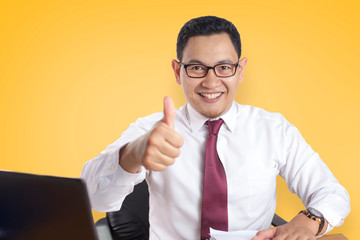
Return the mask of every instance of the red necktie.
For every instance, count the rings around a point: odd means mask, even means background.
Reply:
[[[205,123],[209,128],[209,134],[206,145],[205,165],[204,172],[203,195],[201,226],[201,240],[210,238],[209,231],[210,233],[209,227],[218,230],[228,231],[228,222],[227,199],[227,183],[224,168],[220,160],[216,149],[217,135],[222,124],[223,124],[223,119],[212,121],[208,121]]]

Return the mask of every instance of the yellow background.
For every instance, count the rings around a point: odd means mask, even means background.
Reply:
[[[215,15],[230,19],[238,28],[243,42],[243,55],[249,58],[244,82],[240,84],[236,100],[241,103],[261,107],[269,111],[280,112],[299,129],[305,138],[320,155],[338,179],[347,189],[351,197],[352,211],[341,228],[337,228],[332,232],[342,232],[350,239],[357,239],[355,226],[360,220],[360,192],[358,175],[360,152],[359,74],[360,33],[359,4],[355,1],[231,1],[16,1],[0,1],[0,154],[0,169],[61,176],[78,177],[84,163],[98,154],[109,144],[116,140],[129,124],[139,117],[162,110],[162,99],[165,94],[171,96],[178,108],[185,103],[181,88],[176,84],[171,68],[170,60],[176,57],[175,47],[177,34],[184,23],[191,18],[203,15]],[[277,212],[289,221],[303,206],[296,196],[289,193],[283,180],[279,179],[279,196]],[[95,219],[104,215],[94,212]]]

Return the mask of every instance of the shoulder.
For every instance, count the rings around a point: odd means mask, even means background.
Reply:
[[[237,118],[252,120],[265,121],[282,123],[286,120],[283,115],[277,112],[270,112],[261,108],[248,105],[242,105],[238,103],[235,102],[235,104],[237,112]]]
[[[140,125],[151,125],[157,122],[163,118],[163,113],[161,112],[155,112],[157,113],[153,113],[147,116],[142,117],[138,118],[135,122],[135,124]]]

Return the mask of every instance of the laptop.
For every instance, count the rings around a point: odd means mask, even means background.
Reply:
[[[51,240],[64,239],[86,239],[93,240],[98,239],[95,228],[90,208],[90,204],[85,183],[80,179],[38,175],[4,171],[0,171],[0,240],[32,240],[53,239]]]

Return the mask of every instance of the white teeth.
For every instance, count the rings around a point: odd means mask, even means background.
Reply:
[[[200,94],[200,95],[208,99],[213,99],[217,98],[222,94],[220,93],[215,93],[207,94],[204,93]]]

